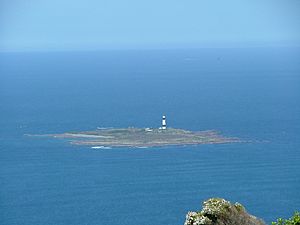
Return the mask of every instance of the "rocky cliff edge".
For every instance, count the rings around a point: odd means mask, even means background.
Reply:
[[[218,198],[212,198],[203,202],[203,209],[199,212],[188,212],[184,225],[265,225],[265,223],[260,219],[252,215],[248,214],[244,207],[239,203],[232,204],[232,203],[224,199]]]

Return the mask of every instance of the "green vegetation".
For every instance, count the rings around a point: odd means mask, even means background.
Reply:
[[[212,198],[203,202],[203,207],[201,211],[195,212],[187,212],[186,219],[184,225],[266,225],[262,220],[254,216],[249,214],[244,207],[244,206],[239,203],[232,204],[232,203],[224,199],[220,198]],[[295,212],[293,216],[289,219],[285,219],[279,218],[276,222],[272,222],[272,225],[300,225],[300,212]]]
[[[203,203],[203,207],[201,211],[197,212],[188,212],[184,225],[265,225],[265,223],[260,219],[247,213],[244,207],[239,203],[232,204],[224,199],[220,198],[211,198],[204,202]]]
[[[238,212],[244,212],[245,210],[244,206],[241,204],[237,202],[234,204],[234,205]]]
[[[300,214],[299,212],[295,212],[293,216],[292,217],[288,219],[284,219],[280,218],[275,222],[272,222],[272,225],[300,225]]]

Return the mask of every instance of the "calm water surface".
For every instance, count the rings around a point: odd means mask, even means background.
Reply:
[[[35,224],[52,225],[130,225],[134,224],[151,225],[182,225],[187,211],[200,209],[202,201],[212,197],[223,197],[233,202],[238,201],[245,205],[249,212],[262,218],[269,223],[277,217],[288,217],[296,210],[300,210],[300,55],[300,49],[215,49],[164,51],[116,51],[61,53],[1,53],[0,58],[0,225],[31,225]],[[169,126],[193,130],[218,130],[228,136],[238,137],[253,141],[249,143],[137,149],[119,148],[108,150],[95,150],[88,147],[72,146],[65,141],[40,137],[27,137],[23,134],[43,134],[94,129],[98,127],[159,127],[162,114],[166,114]]]

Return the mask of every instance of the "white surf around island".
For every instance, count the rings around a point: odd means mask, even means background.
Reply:
[[[111,147],[105,146],[93,146],[90,148],[95,149],[113,149]]]

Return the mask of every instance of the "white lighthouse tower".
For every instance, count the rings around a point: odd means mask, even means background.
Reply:
[[[163,115],[162,120],[162,128],[164,131],[167,127],[165,126],[167,126],[166,121],[166,117],[167,116]]]

